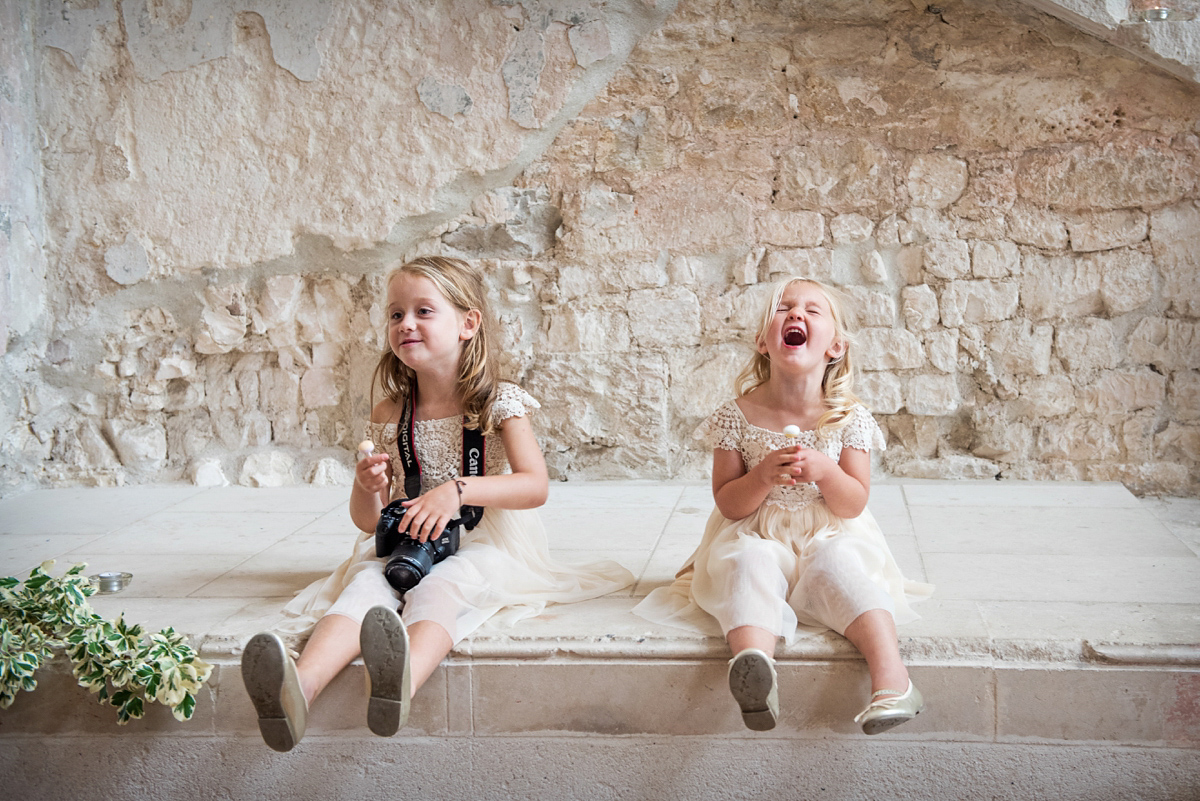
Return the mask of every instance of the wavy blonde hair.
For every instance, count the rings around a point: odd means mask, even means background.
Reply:
[[[824,294],[830,306],[836,341],[844,342],[845,347],[841,356],[828,362],[822,380],[822,393],[826,410],[818,419],[817,432],[820,437],[831,434],[850,422],[855,404],[862,404],[852,391],[854,376],[853,358],[855,343],[851,330],[853,323],[850,310],[842,294],[834,288],[816,280],[791,275],[776,284],[770,303],[764,311],[755,338],[756,349],[763,341],[786,289],[793,283],[804,283],[814,286]],[[740,397],[767,382],[771,375],[770,356],[756,351],[735,382],[736,393]]]
[[[467,427],[481,429],[485,435],[494,433],[492,407],[500,380],[492,356],[496,324],[488,304],[481,274],[463,260],[434,256],[416,258],[391,270],[385,280],[385,291],[398,276],[405,274],[429,279],[458,312],[478,311],[481,317],[480,325],[472,338],[463,342],[456,386],[462,401]],[[373,374],[371,403],[374,407],[374,388],[376,381],[386,397],[397,405],[406,403],[416,379],[415,372],[407,366],[386,345]]]

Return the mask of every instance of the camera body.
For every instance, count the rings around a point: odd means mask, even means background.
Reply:
[[[407,511],[400,500],[389,503],[382,511],[375,531],[375,548],[377,557],[388,559],[384,569],[384,574],[390,585],[402,594],[413,588],[431,571],[433,566],[456,552],[459,546],[462,520],[458,518],[450,520],[436,538],[432,537],[424,543],[410,536],[407,531],[402,530],[404,517]]]

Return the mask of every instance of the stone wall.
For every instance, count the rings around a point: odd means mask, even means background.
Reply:
[[[39,58],[37,112],[46,203],[47,310],[27,335],[10,326],[4,374],[12,377],[0,482],[236,481],[249,485],[345,481],[368,401],[368,378],[381,343],[380,274],[388,262],[434,251],[476,259],[487,271],[509,344],[508,371],[543,401],[538,433],[557,477],[700,477],[710,459],[688,434],[730,391],[748,349],[749,329],[775,276],[800,272],[843,286],[860,311],[861,392],[890,436],[881,468],[903,476],[1121,480],[1137,492],[1200,491],[1200,128],[1200,89],[1019,4],[872,2],[452,2],[422,4],[221,2],[97,4],[87,10],[42,14],[27,49]]]

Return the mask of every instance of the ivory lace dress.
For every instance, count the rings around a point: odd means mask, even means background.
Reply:
[[[670,585],[653,590],[633,611],[651,621],[714,634],[714,621],[723,635],[740,626],[754,625],[792,642],[800,635],[816,634],[829,627],[843,635],[847,626],[863,612],[878,608],[891,612],[897,624],[917,619],[909,604],[932,593],[934,587],[903,578],[874,517],[865,509],[857,518],[841,518],[830,512],[815,483],[773,487],[760,507],[745,519],[730,520],[713,510],[700,544]],[[750,424],[735,402],[729,401],[700,425],[694,435],[714,448],[738,451],[748,471],[771,452],[793,444],[782,434]],[[802,432],[795,444],[818,450],[837,462],[844,446],[867,451],[885,446],[881,430],[866,409],[856,405],[851,421],[831,436],[818,437],[814,430]]]
[[[407,626],[428,619],[443,626],[456,644],[486,622],[495,629],[541,613],[547,603],[567,603],[597,597],[630,585],[634,577],[619,564],[606,560],[576,567],[560,563],[549,556],[546,533],[537,511],[486,507],[480,522],[472,531],[463,530],[458,552],[434,566],[430,574],[404,596],[401,615]],[[293,634],[308,630],[324,614],[340,614],[360,622],[368,610],[376,604],[398,604],[399,596],[382,575],[386,559],[375,557],[374,532],[359,534],[352,555],[329,576],[302,590],[284,610],[290,618],[279,629]],[[415,452],[422,469],[422,493],[458,476],[461,464],[461,417],[455,417],[415,422]],[[365,435],[390,456],[394,474],[390,499],[404,498],[402,464],[398,452],[396,423],[367,423]],[[497,422],[527,414],[541,405],[516,385],[502,381],[492,410]],[[499,433],[485,437],[485,476],[512,472]]]

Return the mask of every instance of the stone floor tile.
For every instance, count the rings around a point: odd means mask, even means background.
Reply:
[[[0,535],[12,533],[31,534],[71,534],[106,533],[162,510],[174,507],[203,492],[201,488],[183,485],[106,488],[68,488],[48,490],[37,490],[0,500]]]
[[[182,598],[191,595],[217,577],[232,569],[246,559],[245,555],[227,554],[178,556],[155,554],[92,554],[83,549],[72,554],[70,561],[87,563],[85,574],[90,575],[102,572],[128,572],[133,575],[130,584],[121,594],[126,597],[154,598]]]
[[[949,482],[932,480],[924,481],[905,479],[903,486],[909,506],[998,506],[1007,507],[1026,506],[1049,507],[1137,507],[1139,500],[1119,483],[1082,482],[970,481]]]
[[[541,517],[551,543],[558,549],[592,549],[599,541],[607,542],[614,549],[622,550],[642,547],[648,541],[653,542],[662,532],[670,516],[670,508],[629,508],[613,507],[602,512],[594,509],[560,509],[542,512]]]
[[[59,575],[74,563],[67,555],[106,535],[100,533],[84,534],[25,534],[7,533],[0,535],[0,575],[25,578],[32,569],[48,560],[56,560],[51,572],[55,575]]]
[[[548,501],[542,509],[548,511],[564,508],[593,510],[626,507],[650,507],[674,509],[686,485],[676,483],[631,481],[574,482],[551,483]]]
[[[1200,592],[1191,603],[1169,603],[1039,602],[1027,600],[995,601],[978,602],[979,611],[990,635],[996,639],[1013,640],[1084,640],[1098,642],[1118,642],[1132,644],[1200,644]]]
[[[359,535],[360,531],[350,518],[347,502],[313,519],[309,516],[311,522],[296,533],[304,533],[328,535],[342,535],[352,542]]]
[[[911,518],[922,550],[927,553],[976,553],[1068,555],[1190,556],[1191,552],[1161,523],[1141,507],[1093,508],[1084,507],[978,506],[916,506],[911,507]]]
[[[268,488],[224,487],[204,489],[172,507],[174,511],[263,512],[300,512],[314,514],[323,514],[348,501],[350,487],[317,487],[309,485],[297,485],[288,487]]]
[[[301,512],[184,512],[171,510],[155,513],[82,546],[91,553],[102,554],[138,553],[143,554],[239,554],[248,555],[260,552],[293,533],[311,524],[312,515]]]
[[[1083,556],[926,553],[924,559],[929,580],[937,585],[939,597],[949,600],[1001,601],[1006,600],[1135,603],[1195,603],[1200,597],[1200,560],[1193,556],[1177,557]]]
[[[1190,549],[1200,556],[1200,499],[1184,498],[1142,498],[1142,506],[1147,509]]]
[[[915,537],[905,537],[889,536],[886,541],[903,575],[906,579],[923,582],[927,581],[923,558]]]

